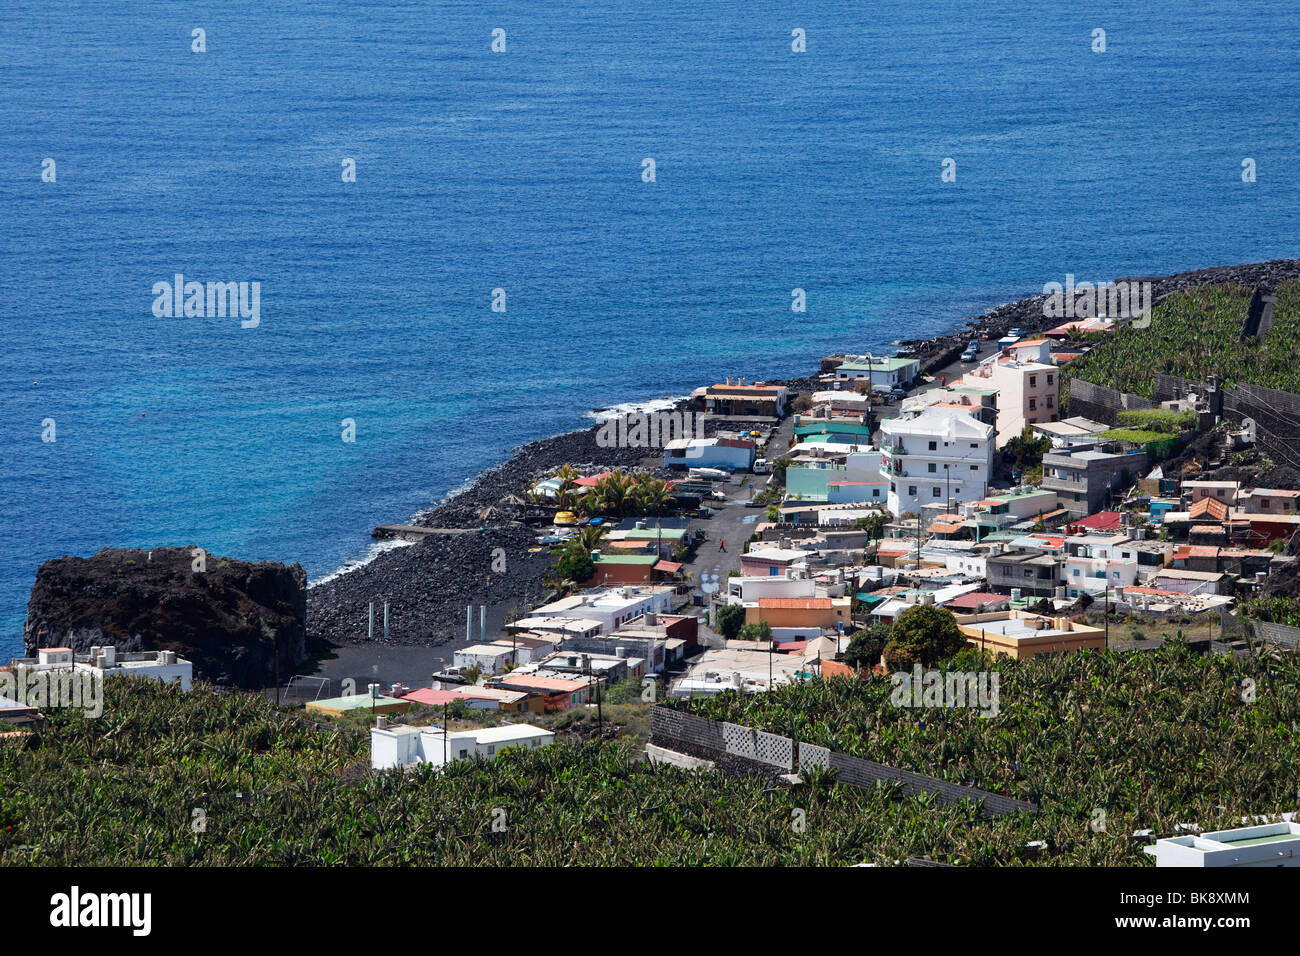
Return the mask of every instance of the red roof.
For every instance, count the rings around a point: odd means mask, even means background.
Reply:
[[[1112,511],[1101,511],[1094,515],[1071,522],[1071,526],[1093,530],[1115,530],[1121,526],[1122,516],[1120,512]]]
[[[809,643],[807,640],[800,640],[781,643],[777,643],[777,650],[783,653],[801,653],[805,651]]]
[[[674,562],[666,560],[659,560],[653,567],[654,570],[662,571],[668,573],[675,573],[681,570],[683,564],[679,562]]]
[[[405,695],[401,699],[432,706],[441,706],[468,699],[469,695],[454,691],[442,690],[435,690],[428,688],[422,688]]]
[[[599,480],[613,473],[608,471],[594,475],[581,477],[575,480],[575,484],[588,487],[593,487],[597,484]]]
[[[759,598],[758,604],[761,609],[828,609],[833,606],[831,598],[817,598]]]

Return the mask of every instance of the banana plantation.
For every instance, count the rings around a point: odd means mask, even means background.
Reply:
[[[1232,284],[1204,286],[1172,294],[1154,307],[1150,326],[1141,329],[1124,324],[1097,346],[1067,366],[1061,385],[1061,399],[1064,404],[1070,380],[1075,378],[1151,398],[1155,374],[1165,374],[1204,382],[1217,373],[1226,387],[1245,383],[1292,392],[1300,392],[1300,283],[1291,281],[1280,283],[1276,291],[1278,298],[1273,327],[1261,338],[1240,339],[1252,292],[1249,287]]]
[[[37,734],[0,741],[0,862],[10,865],[840,865],[868,862],[887,866],[916,855],[960,865],[1150,865],[1130,833],[1144,827],[1160,832],[1294,809],[1300,771],[1300,672],[1294,660],[1200,657],[1173,643],[1156,652],[1102,653],[1000,664],[1000,716],[983,719],[976,710],[894,708],[888,679],[810,681],[764,695],[729,695],[689,705],[693,711],[1039,803],[1041,812],[980,821],[973,804],[946,805],[927,798],[907,798],[891,787],[859,790],[818,771],[794,788],[764,777],[684,770],[645,762],[631,743],[562,742],[536,751],[508,750],[494,762],[460,762],[443,771],[371,773],[366,730],[315,723],[251,694],[217,694],[200,684],[189,694],[146,681],[108,680],[103,717],[87,720],[80,711],[52,710]]]

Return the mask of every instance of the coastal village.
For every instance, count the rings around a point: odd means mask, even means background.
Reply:
[[[998,658],[1026,662],[1107,650],[1156,654],[1172,640],[1192,654],[1243,659],[1295,651],[1300,630],[1268,615],[1269,601],[1295,597],[1300,481],[1258,479],[1294,474],[1261,454],[1259,423],[1226,415],[1218,381],[1189,387],[1160,402],[1122,399],[1109,409],[1067,392],[1063,373],[1113,336],[1119,322],[1091,320],[1088,327],[994,328],[936,349],[904,348],[889,356],[849,351],[823,358],[815,375],[796,381],[760,381],[727,373],[669,406],[607,414],[592,432],[612,463],[566,463],[529,474],[502,503],[481,513],[483,534],[502,522],[523,533],[530,568],[543,568],[543,596],[490,623],[487,604],[466,604],[463,636],[425,679],[386,678],[377,666],[363,684],[301,671],[282,674],[264,694],[318,722],[366,728],[371,772],[447,766],[516,749],[541,750],[565,738],[635,740],[641,759],[682,768],[775,773],[797,784],[809,745],[764,732],[726,722],[690,730],[702,704],[741,701],[835,678],[853,681],[913,674],[902,707],[922,704],[922,667],[969,665],[971,695],[957,703],[997,715],[998,701],[982,683]],[[1256,837],[1293,863],[1300,861],[1300,827],[1289,812],[1281,820],[1245,820],[1245,830],[1201,833],[1138,831],[1158,865],[1254,865],[1255,856],[1226,851]],[[42,673],[131,674],[191,688],[193,665],[172,651],[133,652],[98,644],[89,650],[45,646],[2,671],[23,683]],[[916,791],[982,801],[996,813],[1031,812],[1034,804],[913,774]],[[40,726],[40,707],[0,696],[11,737]],[[382,526],[375,534],[422,542],[440,529],[415,524]],[[366,637],[388,637],[389,605],[370,601]],[[861,768],[828,749],[820,758],[850,781]],[[1272,311],[1258,292],[1250,309]]]

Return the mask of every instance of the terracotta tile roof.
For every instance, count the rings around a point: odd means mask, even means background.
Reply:
[[[1193,504],[1189,510],[1189,516],[1193,518],[1202,517],[1207,515],[1222,522],[1227,516],[1229,510],[1225,504],[1210,498],[1204,498]]]

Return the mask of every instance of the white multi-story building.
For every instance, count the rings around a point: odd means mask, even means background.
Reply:
[[[994,453],[994,428],[957,409],[929,408],[914,416],[884,420],[881,425],[884,462],[881,471],[889,482],[888,507],[892,515],[919,514],[923,505],[941,503],[950,511],[959,503],[984,498],[992,474]]]
[[[1137,551],[1128,534],[1085,533],[1066,537],[1066,553],[1062,572],[1068,598],[1074,598],[1084,593],[1091,595],[1102,593],[1107,586],[1113,589],[1131,586],[1137,582],[1138,568]]]
[[[1000,355],[969,373],[961,380],[962,384],[995,388],[997,392],[997,446],[1001,447],[1021,433],[1025,426],[1043,422],[1053,422],[1059,420],[1059,368],[1036,361],[1027,361]]]

